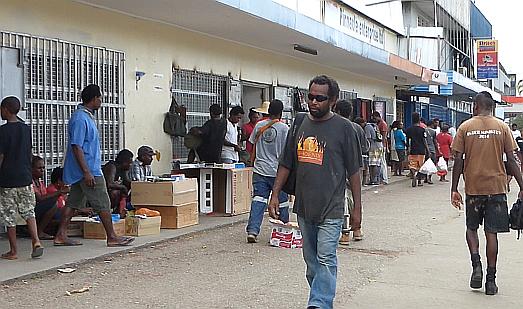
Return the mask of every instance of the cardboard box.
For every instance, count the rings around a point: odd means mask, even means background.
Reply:
[[[101,239],[106,240],[106,233],[103,224],[100,222],[92,222],[86,221],[84,224],[84,233],[83,235],[85,239]],[[112,223],[117,236],[125,236],[125,220],[121,220]]]
[[[132,182],[131,187],[131,194],[132,204],[135,206],[175,206],[198,201],[198,188],[197,179],[186,179],[181,181],[154,182]]]
[[[253,171],[252,173],[252,168],[244,168],[242,169],[215,170],[213,177],[213,184],[214,198],[213,200],[214,212],[232,216],[247,213],[250,211],[253,190],[252,181]]]
[[[141,206],[149,209],[159,211],[161,215],[161,229],[174,229],[186,227],[198,224],[199,220],[198,215],[198,203],[196,202],[181,205],[174,207],[152,206]],[[137,208],[141,208],[138,205]]]
[[[284,224],[280,221],[273,220],[269,220],[271,226],[271,230],[270,245],[275,247],[286,248],[302,248],[302,235],[297,223],[292,223]]]
[[[125,220],[125,235],[130,236],[140,236],[153,235],[160,234],[161,218],[160,216],[156,217],[149,217],[144,219],[137,217],[127,217]]]

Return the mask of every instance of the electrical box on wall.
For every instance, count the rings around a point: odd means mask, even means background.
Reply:
[[[23,110],[25,105],[24,76],[24,72],[23,55],[21,49],[6,47],[0,47],[0,100],[8,96],[16,96],[20,101],[22,106],[22,110],[19,115],[20,118],[25,119],[25,113]]]

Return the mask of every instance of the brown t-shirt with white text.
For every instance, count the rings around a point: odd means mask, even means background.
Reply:
[[[475,116],[465,122],[459,127],[455,138],[452,144],[452,150],[458,152],[463,153],[465,158],[464,167],[465,191],[467,195],[487,195],[504,194],[507,190],[507,177],[502,154],[516,150],[517,148],[509,128],[504,122],[492,116]]]

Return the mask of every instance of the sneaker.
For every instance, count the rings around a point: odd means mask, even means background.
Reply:
[[[339,244],[342,245],[349,245],[350,241],[350,233],[342,233],[342,234],[339,240]]]
[[[257,237],[256,235],[250,234],[247,237],[247,242],[250,243],[256,243],[258,242]]]
[[[482,287],[483,281],[483,277],[482,264],[480,263],[474,267],[471,275],[470,283],[470,287],[474,289],[479,289]]]
[[[487,279],[487,280],[485,283],[485,294],[488,295],[496,295],[498,292],[498,288],[496,284],[495,279],[491,280]]]

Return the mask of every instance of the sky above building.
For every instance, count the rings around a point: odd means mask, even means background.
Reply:
[[[523,41],[521,38],[518,25],[522,17],[521,13],[523,9],[523,1],[519,0],[475,0],[476,6],[482,11],[485,16],[491,23],[493,27],[493,37],[499,41],[499,60],[504,66],[508,73],[516,73],[518,80],[523,79],[523,63],[521,55],[523,50]]]

